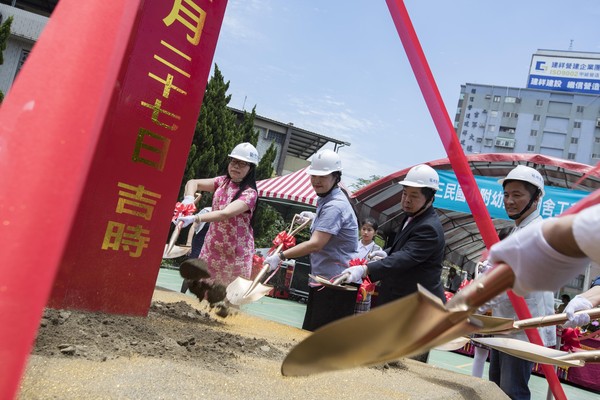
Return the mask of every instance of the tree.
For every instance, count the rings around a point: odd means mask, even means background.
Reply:
[[[3,54],[4,50],[6,49],[8,40],[10,36],[10,32],[13,19],[13,16],[9,16],[4,23],[0,24],[0,65],[2,65],[4,61]],[[4,100],[4,95],[2,91],[0,91],[0,103]]]
[[[360,178],[357,179],[357,182],[350,185],[348,186],[354,191],[356,191],[382,178],[380,177],[382,176],[375,175],[371,175],[368,179]]]

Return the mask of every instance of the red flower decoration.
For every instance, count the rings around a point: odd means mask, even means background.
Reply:
[[[172,220],[172,222],[175,222],[179,216],[186,216],[193,215],[197,210],[197,209],[194,203],[188,204],[184,204],[180,202],[177,202],[175,208]]]
[[[276,237],[273,241],[274,246],[269,250],[269,255],[272,254],[275,249],[281,244],[283,245],[282,247],[282,251],[290,248],[295,246],[296,245],[296,241],[295,237],[289,235],[286,231],[281,231]]]

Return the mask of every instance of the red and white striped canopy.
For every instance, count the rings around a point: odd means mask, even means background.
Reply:
[[[260,197],[289,200],[313,206],[316,206],[317,196],[310,182],[310,177],[306,172],[308,166],[298,171],[283,176],[257,181],[258,193]]]

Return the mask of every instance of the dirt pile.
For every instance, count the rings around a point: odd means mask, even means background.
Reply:
[[[105,361],[121,357],[131,357],[138,356],[177,360],[193,360],[211,369],[231,369],[234,364],[229,361],[246,355],[273,360],[281,360],[286,351],[261,338],[251,338],[224,331],[224,322],[211,311],[204,311],[194,308],[186,302],[167,303],[156,301],[152,303],[147,317],[141,317],[114,315],[81,311],[71,311],[47,309],[44,313],[33,353],[41,356],[78,358],[96,361]]]

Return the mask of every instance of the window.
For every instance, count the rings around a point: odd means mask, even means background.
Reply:
[[[504,100],[505,103],[516,103],[516,99],[515,97],[507,96],[506,96]]]
[[[532,152],[535,150],[535,146],[533,145],[528,145],[527,150],[527,151]]]
[[[472,94],[475,94],[476,93],[476,89],[474,88],[472,88],[471,91]]]
[[[540,115],[536,114],[533,117],[533,121],[540,121],[541,119]]]
[[[501,96],[494,96],[493,101],[494,102],[500,102],[501,98]]]
[[[574,123],[574,128],[581,128],[581,122],[577,121],[575,122]]]
[[[510,138],[506,138],[498,137],[495,140],[495,146],[498,147],[510,148],[514,148],[515,144],[515,140]]]
[[[469,96],[469,101],[472,102],[474,101],[474,97],[472,95],[470,98]]]
[[[491,147],[493,144],[493,139],[489,138],[486,138],[485,141],[485,146],[487,147]]]
[[[544,101],[540,99],[539,99],[537,100],[536,101],[536,106],[540,107],[543,106]]]
[[[600,159],[600,154],[598,154],[594,153],[593,155],[592,153],[592,158],[598,159],[599,157]]]
[[[30,50],[28,50],[22,49],[15,74],[15,79],[17,75],[25,62],[30,52]]]
[[[575,158],[575,153],[568,153],[568,159],[570,160],[574,160]]]
[[[595,143],[600,143],[600,137],[596,137],[595,139]]]
[[[577,144],[578,142],[578,138],[574,137],[572,137],[571,140],[571,144]]]
[[[584,106],[578,105],[576,108],[576,112],[581,113],[584,111]]]
[[[538,135],[538,130],[531,130],[530,132],[530,136],[534,137]]]
[[[518,114],[513,112],[503,112],[503,117],[508,118],[518,118]]]

